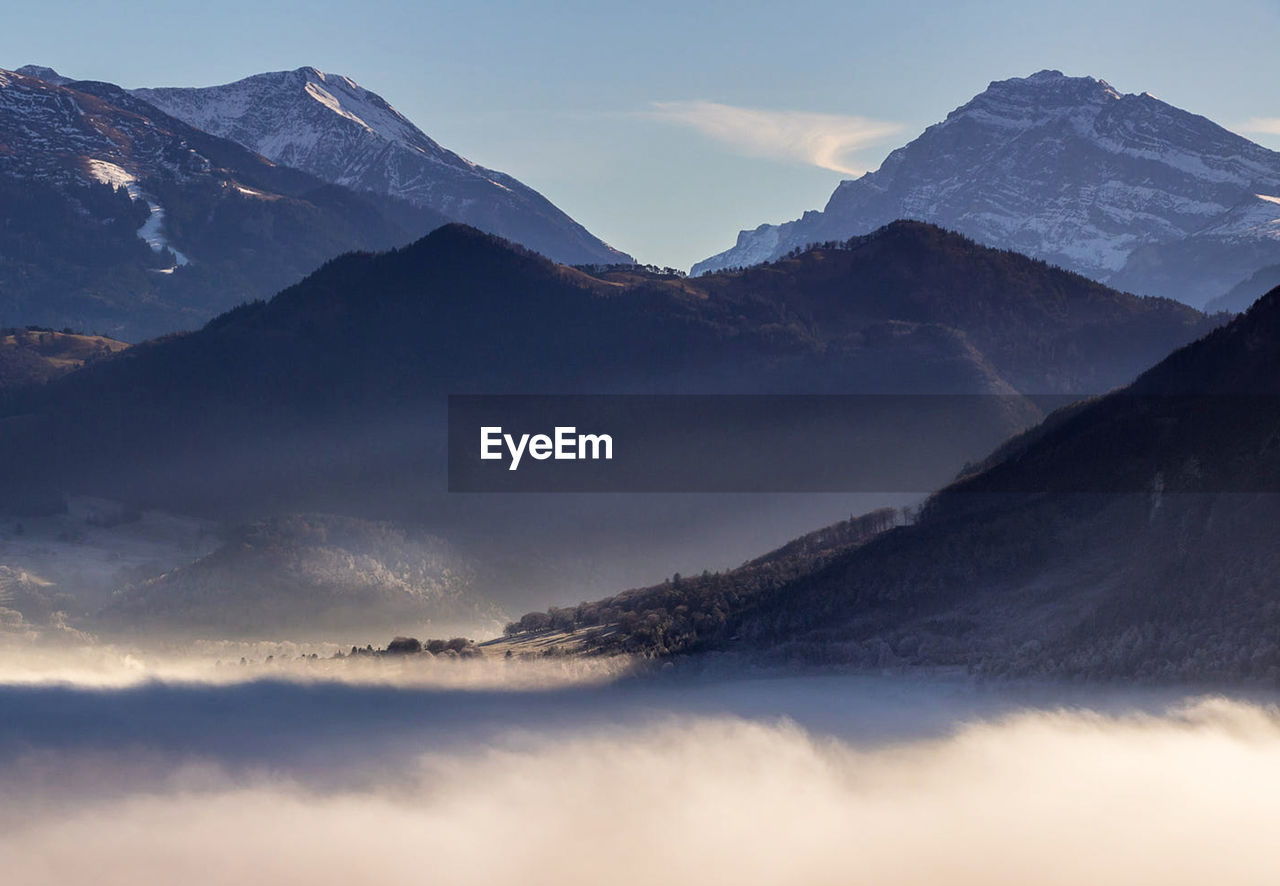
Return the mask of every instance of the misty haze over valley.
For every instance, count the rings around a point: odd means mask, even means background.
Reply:
[[[1194,29],[1175,11],[1147,14],[1136,38],[1125,10],[929,9],[915,26],[879,4],[734,13],[711,38],[685,9],[531,11],[505,0],[473,8],[341,10],[316,0],[304,22],[268,3],[218,19],[177,7],[125,37],[113,21],[86,44],[78,17],[37,10],[15,24],[0,71],[0,871],[16,886],[86,882],[140,886],[484,879],[541,883],[955,884],[1274,884],[1271,824],[1280,813],[1280,189],[1280,120],[1233,65],[1275,12],[1225,8]],[[1103,66],[1168,82],[1169,100],[1112,87]],[[688,270],[647,261],[665,246],[674,264],[723,239]],[[1077,20],[1100,21],[1084,53]]]

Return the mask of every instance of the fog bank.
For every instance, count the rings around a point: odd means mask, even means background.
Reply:
[[[135,885],[393,881],[457,882],[481,878],[530,883],[735,882],[757,884],[896,884],[1275,883],[1274,822],[1280,814],[1280,712],[1263,704],[1209,696],[1170,706],[1161,701],[1046,708],[981,694],[904,684],[795,680],[680,689],[590,689],[526,695],[461,691],[431,694],[318,686],[162,687],[90,692],[32,687],[0,692],[0,704],[32,726],[6,726],[0,746],[0,861],[8,881],[36,886],[80,880]],[[275,753],[302,759],[328,740],[329,752],[313,768],[245,749],[278,716]],[[92,722],[109,709],[134,726],[105,724],[90,741],[75,710]],[[915,711],[886,732],[859,728],[896,711]],[[200,743],[192,736],[222,731],[225,741]],[[841,709],[841,725],[821,716],[822,708]],[[306,702],[282,703],[290,691]]]

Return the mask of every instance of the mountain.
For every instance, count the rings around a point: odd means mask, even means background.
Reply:
[[[988,245],[1013,249],[1133,292],[1172,297],[1199,307],[1280,256],[1280,155],[1232,133],[1205,118],[1173,107],[1149,94],[1121,94],[1104,81],[1044,70],[1029,77],[998,81],[906,145],[892,152],[878,170],[840,184],[822,211],[811,211],[795,221],[740,232],[736,246],[693,266],[693,274],[773,260],[799,247],[866,233],[898,218],[920,219],[953,229]]]
[[[111,84],[39,78],[0,70],[0,323],[68,327],[134,340],[196,325],[240,302],[279,291],[334,255],[354,249],[380,249],[406,242],[445,221],[441,216],[401,201],[355,193],[269,161],[235,143],[192,128]]]
[[[65,85],[73,82],[72,78],[68,78],[61,75],[55,70],[47,66],[27,65],[16,69],[14,73],[44,81],[56,85]]]
[[[1177,346],[1197,337],[1222,322],[1169,299],[1135,297],[1011,251],[986,248],[963,236],[920,222],[894,222],[871,234],[815,248],[764,266],[703,276],[685,283],[727,301],[762,302],[810,325],[817,335],[836,338],[887,323],[935,324],[959,331],[1011,388],[1022,393],[1078,395],[1104,392],[1128,381]],[[917,390],[943,390],[937,378]]]
[[[1213,327],[1217,321],[1173,301],[1129,296],[1016,254],[992,250],[926,224],[898,223],[868,236],[765,267],[690,280],[625,270],[594,276],[554,263],[469,228],[447,225],[408,248],[379,255],[353,254],[334,261],[270,301],[236,308],[195,333],[141,344],[41,389],[12,397],[0,414],[52,423],[36,457],[108,498],[168,506],[179,487],[221,499],[239,487],[258,498],[281,484],[293,489],[299,469],[314,470],[292,448],[308,429],[320,440],[350,431],[364,447],[385,445],[370,431],[435,420],[445,393],[1020,393],[1081,395],[1120,385],[1153,360]],[[198,452],[242,477],[236,484],[215,470],[179,471]],[[270,439],[286,444],[272,468]]]
[[[659,652],[732,651],[767,660],[862,667],[911,666],[958,668],[992,675],[1276,682],[1280,677],[1280,598],[1275,580],[1280,562],[1273,530],[1280,512],[1280,292],[1277,288],[1235,321],[1174,353],[1122,390],[1068,407],[999,449],[967,476],[932,497],[913,524],[895,527],[837,552],[819,547],[795,576],[764,585],[747,570],[690,582],[675,611],[670,588],[651,588],[602,613],[589,604],[559,616],[560,630],[586,627],[590,634],[573,641],[578,648]],[[549,630],[544,620],[522,621],[508,631],[518,643],[527,627]]]
[[[726,636],[730,619],[736,619],[761,598],[808,577],[832,559],[860,547],[899,523],[900,513],[887,507],[809,533],[731,570],[685,577],[677,573],[659,585],[629,590],[596,601],[532,612],[505,626],[501,645],[518,655],[597,654],[632,654],[658,657],[706,650]]]
[[[395,525],[326,515],[290,515],[235,527],[217,550],[195,561],[120,589],[93,623],[97,631],[145,631],[152,636],[213,636],[219,638],[301,638],[365,632],[371,634],[412,625],[443,631],[489,627],[501,622],[502,610],[473,592],[473,568],[441,539]]]
[[[258,74],[232,83],[213,87],[136,89],[132,93],[195,127],[232,140],[280,164],[305,171],[325,181],[364,192],[390,196],[519,243],[562,263],[575,264],[631,262],[632,258],[597,239],[540,194],[506,174],[481,167],[440,146],[383,99],[347,77],[306,67],[291,71]]]
[[[757,508],[771,544],[835,516],[798,499],[698,496],[445,495],[445,395],[456,393],[996,394],[976,399],[978,436],[941,435],[925,469],[932,489],[1042,414],[1026,394],[1084,395],[1122,384],[1155,359],[1212,328],[1217,321],[1173,301],[1132,297],[1017,254],[993,250],[923,223],[900,223],[837,247],[816,249],[774,265],[690,280],[631,267],[585,274],[464,226],[446,226],[399,251],[342,256],[271,300],[236,308],[193,333],[142,343],[37,389],[0,395],[0,504],[11,513],[57,509],[66,494],[98,496],[142,508],[242,522],[280,513],[323,512],[418,524],[464,548],[476,562],[502,561],[504,588],[553,593],[651,574],[657,551],[689,564],[750,554],[741,538],[714,536],[715,526],[744,524]]]
[[[1247,279],[1241,282],[1225,293],[1210,301],[1206,307],[1207,311],[1239,313],[1246,311],[1260,296],[1280,285],[1280,264],[1272,264],[1260,269]]]

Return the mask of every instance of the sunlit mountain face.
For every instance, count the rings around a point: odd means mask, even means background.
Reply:
[[[1104,81],[1043,70],[1029,77],[998,81],[905,146],[892,152],[878,170],[840,184],[824,208],[782,225],[765,225],[739,234],[737,245],[694,266],[693,274],[773,260],[800,246],[866,233],[897,218],[919,219],[957,230],[985,244],[1019,251],[1136,293],[1173,297],[1199,307],[1280,258],[1280,155],[1150,94],[1121,94]],[[1267,287],[1250,291],[1256,299]]]
[[[300,169],[323,180],[355,190],[393,197],[525,245],[556,261],[572,264],[631,262],[631,257],[601,242],[537,192],[508,175],[478,165],[439,145],[382,98],[348,77],[307,67],[291,71],[259,74],[230,84],[198,88],[151,88],[132,90],[134,94],[197,128],[233,140],[279,164]]]

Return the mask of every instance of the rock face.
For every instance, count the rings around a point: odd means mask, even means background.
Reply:
[[[1280,155],[1147,94],[1121,94],[1104,81],[1044,70],[1031,76],[997,82],[885,159],[880,169],[839,185],[822,212],[811,211],[795,221],[741,232],[735,246],[694,266],[694,274],[777,259],[795,248],[869,232],[899,217],[923,220],[959,231],[987,245],[1017,250],[1139,294],[1167,295],[1201,307],[1280,255]]]
[[[517,242],[565,264],[631,262],[631,258],[597,239],[537,192],[508,175],[479,166],[439,145],[379,96],[346,77],[307,67],[292,71],[259,74],[228,84],[204,88],[135,89],[134,94],[197,128],[231,139],[278,163],[303,170],[326,181],[362,191],[395,197]]]

